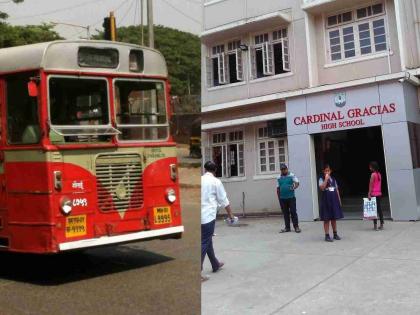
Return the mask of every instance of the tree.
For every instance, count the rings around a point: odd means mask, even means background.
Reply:
[[[8,14],[4,12],[0,12],[0,48],[43,42],[55,40],[62,39],[53,29],[53,25],[48,24],[34,25],[17,26],[13,26],[9,24],[4,21],[8,18]],[[20,3],[25,0],[11,0],[15,3]]]
[[[5,20],[6,19],[8,18],[8,14],[4,12],[1,12],[0,10],[0,20]],[[11,0],[15,3],[20,3],[24,1],[25,0]],[[0,22],[1,24],[1,21]]]
[[[51,41],[55,40],[62,39],[53,29],[53,25],[47,24],[36,25],[14,26],[10,25],[6,23],[0,23],[0,48],[3,48],[34,43]]]
[[[169,76],[172,88],[171,95],[199,95],[201,90],[201,59],[200,40],[198,36],[185,32],[159,25],[156,25],[154,29],[155,35],[155,48],[163,54],[166,60],[168,68]],[[117,40],[121,42],[140,44],[141,38],[141,30],[140,26],[118,27],[117,34]],[[148,43],[147,28],[143,29],[145,34],[144,43]],[[103,35],[101,33],[94,38],[102,39]]]

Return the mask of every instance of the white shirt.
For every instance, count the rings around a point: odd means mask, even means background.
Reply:
[[[226,192],[222,183],[222,182],[211,173],[207,171],[201,178],[201,224],[205,224],[210,222],[216,219],[217,209],[219,206],[224,208],[229,205],[229,201],[227,197]]]

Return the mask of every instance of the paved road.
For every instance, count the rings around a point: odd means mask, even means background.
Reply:
[[[72,253],[56,256],[40,256],[0,254],[0,315],[15,314],[99,314],[103,315],[112,314],[193,314],[200,314],[200,294],[199,213],[197,209],[198,199],[185,198],[187,202],[183,203],[183,218],[186,231],[182,240],[173,240],[132,243],[126,245],[94,249],[79,253]],[[186,196],[191,196],[190,190],[180,192]],[[191,195],[199,196],[196,192]]]
[[[247,226],[239,227],[228,227],[218,220],[214,239],[216,255],[225,262],[224,270],[212,275],[210,265],[206,260],[205,271],[212,278],[202,284],[202,315],[266,314],[291,315],[392,315],[396,314],[413,315],[420,314],[420,222],[395,222],[385,221],[385,231],[372,231],[372,222],[353,220],[341,221],[337,224],[343,240],[331,243],[323,242],[322,222],[306,222],[301,224],[302,233],[277,233],[282,226],[282,218],[249,219],[241,221]]]

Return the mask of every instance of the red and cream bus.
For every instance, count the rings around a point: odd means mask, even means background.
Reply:
[[[169,86],[167,68],[163,56],[156,50],[129,44],[104,41],[57,41],[45,43],[0,49],[0,250],[36,253],[54,253],[69,250],[157,238],[180,238],[184,230],[181,221],[176,152],[176,147],[169,133]]]

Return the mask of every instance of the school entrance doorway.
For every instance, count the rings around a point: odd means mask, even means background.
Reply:
[[[383,197],[381,203],[385,218],[391,218],[387,184],[387,179],[383,146],[381,127],[377,127],[361,128],[349,130],[324,133],[315,135],[314,138],[317,176],[319,178],[322,172],[323,165],[329,164],[333,171],[332,176],[337,180],[342,200],[345,219],[363,219],[363,198],[367,197],[370,174],[368,166],[370,161],[377,161],[379,165],[382,178],[382,191]]]

